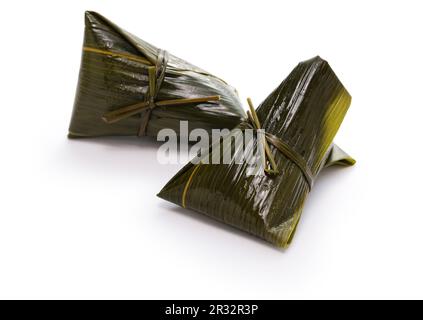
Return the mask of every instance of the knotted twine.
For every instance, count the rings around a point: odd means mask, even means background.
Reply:
[[[149,66],[147,67],[149,83],[147,93],[143,102],[137,103],[132,105],[119,108],[118,109],[107,113],[103,115],[103,120],[107,123],[114,123],[134,115],[141,113],[141,121],[137,136],[142,136],[146,135],[147,126],[151,116],[152,111],[155,107],[162,106],[174,106],[188,104],[193,104],[216,101],[220,101],[220,96],[216,95],[196,98],[182,98],[157,101],[157,96],[164,81],[168,60],[168,53],[164,50],[159,49],[155,66]]]
[[[281,139],[265,131],[264,138],[262,141],[262,145],[264,149],[265,159],[264,171],[270,175],[275,175],[279,173],[274,157],[268,144],[274,145],[273,146],[300,169],[308,185],[309,189],[311,189],[314,181],[314,176],[305,159],[288,144]],[[250,98],[248,98],[249,111],[247,111],[248,119],[241,126],[245,126],[252,129],[258,130],[262,129],[257,115],[252,102]]]

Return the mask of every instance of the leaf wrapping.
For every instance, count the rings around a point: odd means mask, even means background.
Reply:
[[[103,119],[106,114],[124,107],[144,102],[148,99],[149,87],[149,69],[156,64],[161,50],[125,31],[95,12],[85,12],[85,31],[83,51],[77,90],[69,132],[69,137],[120,136],[139,135],[141,121],[146,115],[144,111],[112,123],[106,123]],[[238,97],[236,90],[219,78],[168,53],[168,60],[163,82],[158,90],[156,101],[164,101],[220,96],[220,101],[215,101],[175,105],[155,106],[148,116],[145,134],[154,137],[162,128],[170,128],[179,134],[180,120],[188,120],[189,129],[202,128],[206,130],[235,127],[246,116]]]
[[[234,155],[230,164],[197,164],[189,163],[167,183],[157,196],[196,211],[257,236],[279,247],[286,247],[291,241],[301,214],[305,200],[310,191],[310,187],[301,170],[291,159],[270,145],[279,173],[275,175],[248,175],[248,159],[254,155],[253,151],[262,141],[256,138],[252,144],[239,148],[223,143],[229,136],[221,142],[222,154],[231,151]],[[263,129],[288,144],[297,154],[301,155],[315,179],[323,168],[332,165],[352,165],[355,161],[332,142],[351,102],[351,97],[333,72],[328,63],[318,56],[299,64],[283,82],[261,103],[256,112]],[[235,163],[236,155],[243,151],[246,160],[242,163]],[[210,147],[210,153],[204,156],[211,158],[216,149]],[[241,123],[233,132],[242,127]]]

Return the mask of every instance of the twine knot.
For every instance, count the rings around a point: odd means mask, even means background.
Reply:
[[[168,57],[168,53],[164,50],[159,49],[156,61],[154,66],[147,66],[148,76],[148,89],[143,102],[141,102],[131,105],[122,107],[104,114],[102,118],[106,123],[111,124],[135,115],[137,114],[141,114],[141,121],[137,136],[142,136],[146,135],[147,126],[154,108],[162,106],[174,106],[190,104],[195,104],[209,102],[215,102],[221,100],[219,95],[200,97],[171,99],[167,100],[157,100],[158,94],[164,81],[169,58]]]

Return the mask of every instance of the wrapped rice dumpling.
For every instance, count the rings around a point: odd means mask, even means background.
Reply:
[[[188,120],[189,129],[202,128],[209,131],[214,128],[233,128],[242,120],[245,115],[235,89],[219,78],[174,56],[163,50],[157,48],[125,31],[95,12],[85,12],[85,31],[82,60],[74,108],[69,130],[69,137],[120,136],[142,135],[155,136],[163,128],[170,128],[179,133],[180,120]]]
[[[356,162],[333,143],[333,139],[349,107],[351,98],[326,61],[318,57],[300,63],[282,83],[267,97],[255,111],[251,103],[248,119],[237,126],[230,135],[222,139],[219,148],[210,147],[207,153],[189,163],[167,183],[158,196],[166,200],[201,213],[264,239],[279,247],[286,247],[291,241],[301,214],[304,203],[319,172],[325,167],[336,164],[341,165],[351,165]],[[253,135],[253,144],[244,144],[242,149],[224,142],[237,134],[246,135],[248,129],[258,134]],[[264,161],[256,174],[249,173],[249,158],[254,157],[254,148],[261,151]],[[233,155],[228,163],[222,163],[224,155],[229,153]],[[220,164],[210,161],[214,156],[220,157]],[[243,153],[242,162],[237,161],[239,153]],[[260,136],[258,132],[264,130],[265,134]]]

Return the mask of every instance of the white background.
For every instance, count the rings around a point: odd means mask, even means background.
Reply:
[[[0,99],[1,103],[0,148],[0,298],[272,298],[423,298],[423,279],[422,140],[423,8],[418,1],[354,1],[349,3],[337,1],[159,1],[17,1],[0,3]],[[68,140],[66,136],[78,77],[84,24],[84,13],[87,9],[97,11],[132,33],[225,79],[238,89],[243,100],[250,95],[257,105],[278,85],[299,61],[319,55],[327,60],[352,95],[353,102],[335,141],[358,160],[356,167],[324,171],[307,201],[294,241],[288,250],[280,251],[259,240],[159,199],[155,195],[182,165],[160,166],[156,160],[157,143],[150,139],[110,139]]]

